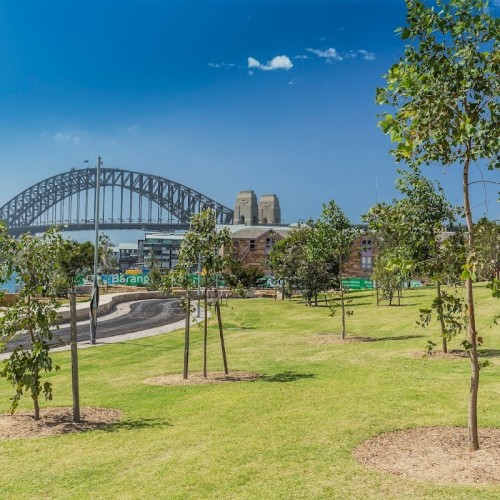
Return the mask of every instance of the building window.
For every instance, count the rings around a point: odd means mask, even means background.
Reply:
[[[370,254],[371,256],[372,247],[372,243],[370,239],[363,239],[362,242],[362,253],[365,254]]]
[[[373,262],[372,243],[370,239],[362,239],[361,256],[361,269],[365,271],[371,271],[373,266]]]
[[[367,271],[371,271],[372,269],[372,256],[362,256],[361,259],[361,266],[362,270]]]

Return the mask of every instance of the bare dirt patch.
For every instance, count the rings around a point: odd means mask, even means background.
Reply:
[[[379,339],[371,337],[357,336],[346,335],[346,336],[343,340],[341,334],[325,333],[321,332],[315,337],[310,340],[310,343],[319,345],[340,344],[360,342],[371,342],[379,340]]]
[[[214,384],[246,381],[254,381],[262,377],[260,374],[253,372],[235,371],[228,374],[221,372],[210,372],[207,374],[207,378],[204,378],[202,373],[196,373],[190,374],[187,380],[183,379],[182,374],[177,374],[161,376],[148,379],[144,381],[145,384],[154,385],[165,385],[169,386]]]
[[[41,418],[37,421],[34,420],[32,412],[17,412],[13,415],[4,414],[0,415],[0,440],[6,439],[29,438],[60,435],[70,433],[88,431],[98,429],[120,421],[122,415],[121,411],[115,409],[88,407],[81,408],[81,422],[75,424],[72,420],[72,408],[64,407],[41,408]]]
[[[370,469],[387,472],[408,478],[418,480],[432,481],[443,484],[479,485],[484,484],[500,484],[500,429],[483,429],[479,430],[480,450],[469,453],[467,446],[467,429],[458,427],[432,427],[404,430],[387,433],[364,442],[354,450],[353,455],[361,463]]]

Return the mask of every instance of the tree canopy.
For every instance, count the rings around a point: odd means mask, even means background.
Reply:
[[[500,168],[500,46],[500,19],[490,16],[487,0],[435,0],[436,9],[419,0],[406,0],[407,8],[406,25],[398,30],[405,45],[404,57],[391,67],[385,76],[387,85],[377,90],[376,99],[379,104],[395,108],[395,113],[383,111],[380,126],[396,145],[392,152],[397,161],[403,161],[412,167],[435,164],[445,167],[461,168],[464,213],[467,225],[466,262],[464,266],[468,338],[468,347],[471,363],[471,382],[468,417],[469,448],[476,451],[479,447],[477,424],[477,404],[480,364],[478,358],[473,285],[473,281],[478,262],[474,238],[474,228],[470,190],[470,173],[472,166],[486,166],[491,170]]]

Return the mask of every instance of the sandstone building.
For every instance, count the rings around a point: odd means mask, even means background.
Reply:
[[[238,225],[243,224],[248,226],[281,224],[281,210],[278,197],[274,194],[268,194],[261,196],[258,205],[255,192],[251,190],[242,191],[237,195],[234,212],[234,224]]]

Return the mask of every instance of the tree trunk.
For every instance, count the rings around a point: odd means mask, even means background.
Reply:
[[[70,331],[71,357],[72,379],[73,414],[73,422],[80,422],[81,420],[80,410],[79,387],[78,358],[77,336],[76,313],[76,293],[73,289],[70,295]]]
[[[207,378],[207,352],[208,330],[208,309],[207,305],[208,299],[208,285],[207,287],[208,280],[208,276],[205,276],[204,301],[204,335],[203,358],[203,374],[204,378]]]
[[[317,308],[318,304],[318,294],[315,294],[315,305]]]
[[[188,290],[187,295],[187,300],[186,302],[187,306],[185,326],[185,335],[184,356],[183,375],[183,379],[188,380],[189,353],[190,319],[190,296]]]
[[[37,391],[38,380],[39,376],[38,363],[33,370],[34,383],[35,388],[31,387],[31,396],[33,400],[34,408],[34,418],[37,422],[40,418],[39,395]],[[27,319],[28,329],[30,337],[31,343],[31,348],[33,351],[33,346],[35,342],[35,335],[31,323],[31,307],[30,309],[31,301],[31,297],[29,296],[25,299],[28,305],[27,310]]]
[[[380,302],[379,295],[379,289],[377,285],[376,288],[376,304],[378,307]]]
[[[445,324],[443,314],[443,309],[441,289],[441,283],[437,280],[437,289],[438,305],[439,303],[438,310],[438,315],[440,320],[441,334],[442,339],[443,353],[448,353],[447,341],[447,337]]]
[[[37,394],[33,393],[32,392],[32,397],[34,405],[34,420],[36,421],[40,420],[40,412],[39,399]]]
[[[469,275],[466,280],[466,297],[468,320],[468,341],[470,345],[469,353],[470,355],[471,368],[470,391],[468,413],[468,446],[470,451],[474,451],[479,449],[478,427],[477,420],[477,406],[479,383],[479,364],[477,348],[477,335],[475,321],[475,316],[472,279]],[[470,159],[468,155],[464,164],[463,175],[463,184],[464,206],[468,232],[467,244],[468,256],[473,255],[474,245],[474,229],[473,225],[469,194],[469,171]],[[470,142],[468,148],[470,151]]]

